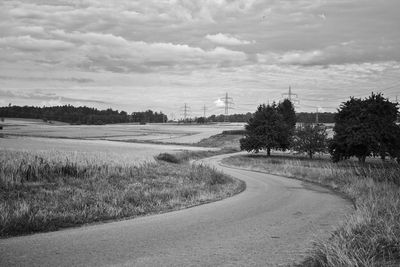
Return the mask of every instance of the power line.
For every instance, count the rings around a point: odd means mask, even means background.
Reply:
[[[383,92],[394,88],[398,86],[400,86],[400,82],[397,82],[389,86],[378,89],[375,91],[382,92]],[[330,101],[331,100],[345,100],[349,98],[344,96],[342,97],[337,97],[331,98],[333,97],[328,97]],[[305,98],[301,98],[302,100],[313,101],[323,101],[325,100],[317,99]],[[366,95],[365,93],[363,94],[352,95],[354,96],[352,97],[362,97]]]

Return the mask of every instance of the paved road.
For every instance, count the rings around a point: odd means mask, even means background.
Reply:
[[[214,266],[218,265],[231,266],[277,266],[301,261],[307,249],[315,237],[324,238],[351,208],[350,203],[322,188],[303,183],[299,181],[260,173],[217,166],[226,173],[245,181],[248,187],[244,192],[224,200],[184,210],[123,221],[70,229],[61,231],[0,240],[0,266],[182,266]],[[222,156],[206,160],[216,166]]]

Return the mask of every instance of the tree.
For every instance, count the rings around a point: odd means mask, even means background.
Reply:
[[[279,144],[279,148],[283,150],[289,149],[290,146],[292,142],[292,138],[295,130],[296,122],[296,116],[295,112],[294,107],[291,101],[287,99],[285,99],[285,100],[279,103],[277,107],[277,109],[278,113],[282,115],[283,121],[282,120],[284,130],[280,133]]]
[[[241,150],[252,151],[258,152],[263,149],[267,151],[267,155],[269,156],[272,149],[280,149],[285,150],[289,148],[292,135],[295,124],[295,116],[293,107],[290,101],[285,101],[276,106],[275,102],[271,105],[266,105],[264,104],[259,106],[253,116],[248,120],[248,124],[245,127],[246,132],[244,137],[240,141]]]
[[[205,124],[206,122],[206,118],[204,117],[197,117],[199,118],[195,118],[195,122],[199,124]]]
[[[360,162],[365,162],[366,157],[371,156],[380,156],[383,160],[388,155],[394,158],[399,157],[400,145],[398,139],[400,135],[400,129],[396,122],[398,111],[397,103],[393,103],[383,97],[382,94],[374,94],[372,93],[370,97],[363,100],[358,98],[353,98],[342,104],[335,117],[335,125],[334,130],[335,134],[329,148],[333,160],[337,161],[349,158],[356,155]]]
[[[309,158],[312,159],[313,155],[320,152],[325,152],[327,148],[327,134],[324,126],[320,124],[315,125],[311,124],[306,124],[302,127],[297,127],[293,142],[293,146],[294,150],[308,154]]]

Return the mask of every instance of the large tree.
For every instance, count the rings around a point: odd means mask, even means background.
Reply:
[[[355,156],[363,163],[368,156],[379,156],[383,159],[388,155],[394,158],[399,157],[400,145],[399,141],[400,129],[396,122],[398,111],[397,103],[392,103],[381,94],[373,94],[366,99],[352,98],[341,105],[335,117],[335,125],[334,130],[335,134],[329,148],[331,154],[334,161],[337,161]]]
[[[291,101],[287,99],[285,99],[285,100],[279,103],[277,107],[277,109],[278,113],[282,115],[282,119],[283,119],[282,123],[283,131],[281,131],[279,141],[279,148],[283,150],[289,149],[291,145],[296,125],[296,116],[295,112],[294,107]]]
[[[260,150],[266,150],[268,155],[270,155],[271,149],[278,149],[285,150],[289,148],[295,124],[295,116],[293,106],[290,101],[286,100],[278,105],[274,103],[271,105],[260,105],[257,109],[252,118],[249,119],[248,123],[245,127],[246,132],[245,137],[240,140],[241,150],[260,152]]]

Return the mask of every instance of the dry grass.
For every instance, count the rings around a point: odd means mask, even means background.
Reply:
[[[93,222],[130,217],[178,209],[224,198],[232,195],[243,190],[244,184],[207,167],[192,165],[188,163],[178,164],[172,164],[160,161],[138,165],[116,158],[107,163],[106,155],[102,158],[88,157],[88,154],[61,152],[24,152],[0,150],[0,236],[4,237],[42,231],[51,231],[66,227],[80,225]]]
[[[309,181],[325,185],[345,194],[353,200],[356,208],[355,212],[349,216],[343,224],[337,227],[329,240],[320,240],[316,241],[313,248],[303,266],[400,266],[400,166],[392,163],[372,163],[360,165],[356,162],[351,161],[335,164],[325,159],[311,160],[303,158],[283,156],[270,157],[258,156],[235,156],[225,160],[223,163],[249,169],[253,169],[275,174]]]

